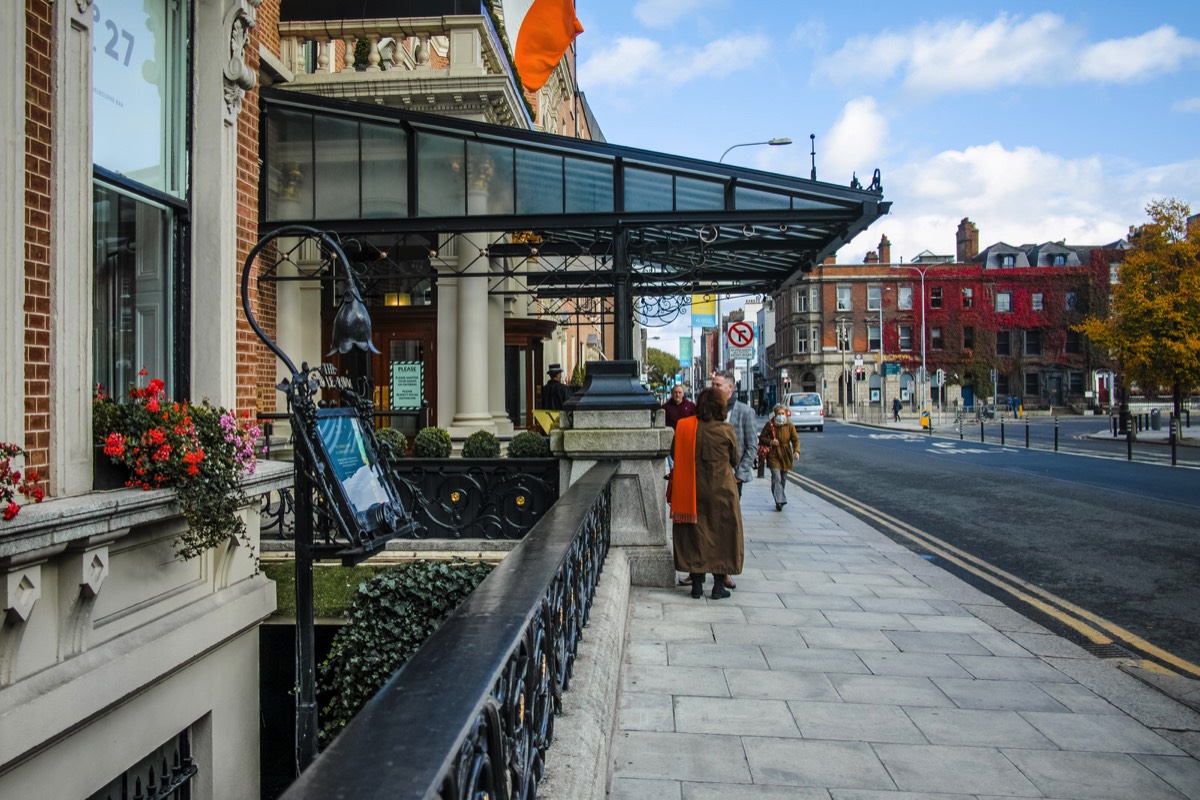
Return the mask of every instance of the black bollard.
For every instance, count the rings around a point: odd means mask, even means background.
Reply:
[[[1054,451],[1058,453],[1059,445],[1059,421],[1056,416],[1054,419]]]
[[[980,423],[980,441],[982,444],[985,440],[985,435],[984,422],[981,418]]]
[[[1029,420],[1026,415],[1024,422],[1025,422],[1025,447],[1028,449],[1030,446],[1030,441]]]
[[[1003,446],[1005,443],[1005,427],[1004,420],[1005,419],[1001,418],[1000,423],[1000,444]]]

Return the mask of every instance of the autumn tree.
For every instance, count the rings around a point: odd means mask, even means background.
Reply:
[[[673,384],[675,376],[680,368],[680,363],[678,358],[664,351],[654,348],[648,348],[645,369],[648,381],[652,389],[661,390]]]
[[[1189,205],[1173,198],[1153,201],[1146,209],[1150,221],[1131,232],[1129,249],[1119,270],[1119,282],[1114,288],[1111,307],[1106,317],[1091,316],[1075,328],[1090,338],[1097,346],[1108,349],[1117,359],[1127,384],[1135,383],[1151,394],[1166,386],[1172,393],[1174,412],[1178,420],[1184,394],[1200,386],[1200,226],[1188,227]]]

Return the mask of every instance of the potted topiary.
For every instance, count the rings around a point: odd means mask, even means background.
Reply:
[[[383,454],[385,458],[398,459],[405,457],[408,449],[408,440],[404,433],[395,428],[388,427],[375,430],[375,437],[380,444],[384,445]]]
[[[549,438],[532,431],[525,431],[515,434],[509,445],[507,454],[509,458],[545,458],[551,456]]]
[[[430,426],[419,431],[414,439],[413,446],[413,453],[415,458],[447,458],[451,455],[452,443],[449,433],[444,429],[434,426]]]
[[[465,440],[462,450],[462,458],[498,458],[500,454],[500,446],[497,437],[493,434],[487,431],[480,430],[473,433]]]

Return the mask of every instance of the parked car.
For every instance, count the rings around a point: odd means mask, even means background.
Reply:
[[[791,422],[797,429],[810,428],[819,432],[823,432],[824,422],[824,409],[823,400],[820,394],[816,392],[795,392],[787,394],[786,403],[790,411]]]

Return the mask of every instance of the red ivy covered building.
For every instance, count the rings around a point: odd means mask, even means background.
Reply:
[[[1109,366],[1072,327],[1090,313],[1104,314],[1112,278],[1126,245],[1123,241],[1101,246],[1073,246],[1060,242],[1015,246],[999,242],[979,251],[976,226],[965,218],[958,227],[956,256],[936,255],[926,250],[908,263],[893,263],[887,236],[862,264],[827,263],[817,267],[804,282],[776,295],[776,373],[786,369],[794,389],[822,391],[831,409],[891,401],[895,396],[915,405],[924,391],[933,399],[972,401],[992,397],[1002,404],[1013,397],[1027,408],[1107,404],[1112,380]],[[927,389],[920,384],[922,353],[930,377]]]

